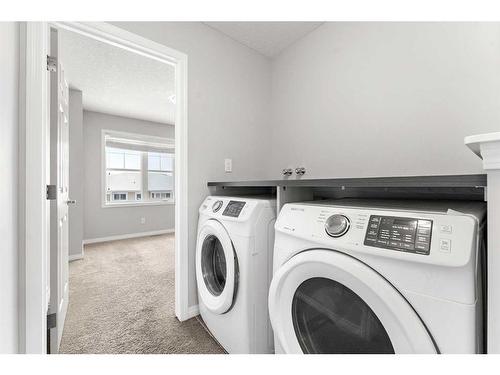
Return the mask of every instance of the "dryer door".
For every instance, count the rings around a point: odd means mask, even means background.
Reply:
[[[280,268],[274,276],[270,289],[269,304],[271,322],[280,345],[286,353],[436,353],[437,350],[429,333],[417,314],[402,295],[384,278],[370,267],[355,258],[333,250],[313,249],[298,254],[293,257]]]
[[[199,297],[205,306],[211,311],[218,314],[222,314],[228,311],[232,306],[236,294],[238,271],[237,261],[232,242],[225,228],[217,220],[208,220],[201,229],[198,236],[196,255],[196,274]]]

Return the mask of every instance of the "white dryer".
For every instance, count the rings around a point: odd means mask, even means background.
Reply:
[[[281,211],[275,225],[274,273],[269,294],[269,306],[277,353],[480,353],[484,351],[483,305],[484,301],[482,270],[485,256],[482,243],[486,204],[479,202],[474,203],[362,201],[328,201],[297,204],[286,204]]]
[[[276,205],[275,200],[234,197],[226,197],[208,196],[200,207],[196,255],[196,274],[200,314],[209,330],[228,353],[273,353],[273,337],[268,314],[267,297],[272,274],[272,257],[274,238],[274,225],[276,218]]]

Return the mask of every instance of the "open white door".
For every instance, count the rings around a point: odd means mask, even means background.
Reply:
[[[69,222],[68,204],[75,203],[69,199],[69,119],[68,110],[69,90],[63,67],[58,55],[59,47],[57,30],[51,28],[51,46],[52,70],[50,80],[51,93],[50,97],[51,145],[50,149],[51,159],[50,165],[51,173],[51,184],[55,186],[56,197],[51,203],[51,293],[49,314],[55,314],[55,327],[50,330],[50,353],[57,353],[59,348],[67,310],[69,293],[68,272]]]

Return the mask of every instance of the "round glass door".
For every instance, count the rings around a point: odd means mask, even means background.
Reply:
[[[227,271],[226,270],[226,260],[221,242],[215,235],[208,235],[203,242],[201,260],[203,279],[207,288],[214,296],[218,296],[223,292],[226,282]]]
[[[296,254],[278,268],[273,277],[269,292],[269,315],[275,335],[275,343],[279,352],[294,353],[436,353],[437,349],[430,335],[422,321],[410,304],[390,282],[363,262],[353,257],[334,250],[320,249],[310,249]]]
[[[394,349],[387,333],[380,321],[370,307],[355,293],[350,289],[338,282],[327,278],[316,277],[304,281],[296,290],[292,303],[292,314],[293,324],[300,347],[304,353],[320,354],[324,353],[335,354],[389,354],[394,353]]]
[[[228,311],[233,304],[237,288],[238,266],[233,244],[226,230],[221,223],[215,220],[207,220],[202,227],[198,235],[195,264],[196,266],[196,278],[200,302],[209,310],[214,313],[222,314]]]

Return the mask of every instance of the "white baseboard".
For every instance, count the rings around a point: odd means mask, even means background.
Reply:
[[[186,320],[194,317],[198,315],[199,315],[199,305],[196,305],[189,307],[187,314]]]
[[[69,262],[82,259],[84,258],[84,243],[82,240],[81,251],[82,252],[75,254],[70,254],[68,257]]]
[[[69,262],[77,260],[83,259],[84,257],[83,253],[79,254],[70,254],[68,258]]]
[[[83,240],[83,244],[89,244],[105,242],[118,240],[143,237],[157,235],[173,233],[175,232],[175,229],[169,229],[165,230],[161,230],[135,233],[119,235],[105,237],[90,239]]]
[[[186,321],[199,315],[199,305],[195,305],[190,307],[180,315],[177,314],[177,312],[176,312],[176,316],[179,321],[182,322]]]

